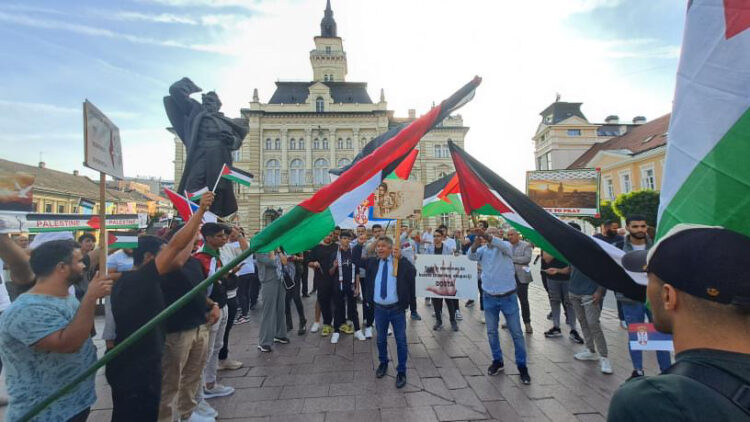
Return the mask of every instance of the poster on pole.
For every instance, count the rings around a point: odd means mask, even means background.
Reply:
[[[553,214],[560,216],[596,216],[599,212],[599,198],[600,172],[596,169],[576,169],[574,170],[553,170],[531,171],[527,172],[527,194],[531,200]]]
[[[416,181],[396,179],[385,179],[378,187],[374,194],[373,217],[377,219],[404,219],[419,216],[421,213],[424,194],[424,185]]]
[[[90,102],[87,99],[84,103],[84,144],[85,158],[84,165],[90,168],[122,180],[124,176],[123,171],[122,154],[119,129],[112,121]]]
[[[416,282],[416,297],[429,297],[453,299],[476,299],[478,294],[477,277],[477,262],[468,260],[468,256],[462,255],[457,256],[449,255],[416,255],[415,266],[417,271]]]

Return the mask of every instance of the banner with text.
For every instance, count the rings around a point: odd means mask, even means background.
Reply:
[[[415,266],[417,271],[416,282],[416,297],[432,297],[454,299],[476,299],[478,294],[477,277],[477,263],[468,259],[465,255],[454,256],[450,255],[420,255],[416,255]]]
[[[29,232],[33,233],[87,230],[94,230],[99,228],[99,217],[85,214],[46,214],[2,212],[0,216],[0,233],[8,233]],[[106,224],[108,228],[117,229],[134,229],[143,228],[143,218],[135,214],[106,215]]]

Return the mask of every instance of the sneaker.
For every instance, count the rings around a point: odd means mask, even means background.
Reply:
[[[468,300],[465,305],[466,308],[469,308],[474,306],[475,302],[474,300]]]
[[[245,316],[240,316],[234,321],[234,325],[241,325],[250,322],[249,318]]]
[[[613,372],[612,366],[610,361],[609,359],[605,357],[601,357],[600,360],[600,368],[602,373],[607,374],[612,374]]]
[[[636,378],[643,377],[644,375],[644,374],[643,370],[633,370],[630,377],[627,379],[630,380]]]
[[[352,326],[348,324],[342,324],[339,328],[340,332],[344,333],[345,334],[353,334],[354,331]]]
[[[433,327],[433,330],[436,331],[441,331],[443,327],[443,326],[442,322],[438,321],[438,323],[437,321]]]
[[[240,369],[243,365],[243,363],[236,360],[226,359],[224,360],[219,360],[218,366],[218,370],[235,370]]]
[[[364,341],[367,339],[362,331],[363,330],[357,330],[354,334],[354,336],[357,340]]]
[[[455,319],[458,320],[462,320],[463,318],[462,314],[461,314],[460,310],[457,309],[455,315]]]
[[[481,313],[479,317],[479,322],[482,324],[486,324],[485,316],[484,313]]]
[[[204,398],[207,399],[218,397],[223,397],[228,396],[234,393],[235,389],[232,387],[223,385],[216,383],[213,388],[209,389],[204,387]]]
[[[520,379],[523,385],[528,385],[531,383],[531,378],[528,371],[527,367],[524,366],[519,368]]]
[[[571,330],[569,336],[570,339],[576,343],[580,344],[584,344],[584,340],[583,339],[576,330]]]
[[[373,336],[372,332],[372,328],[371,326],[369,327],[365,327],[364,334],[366,339],[371,339]]]
[[[411,312],[411,318],[412,320],[416,320],[418,321],[422,319],[418,312],[414,311],[415,312]]]
[[[270,346],[260,345],[260,343],[257,347],[260,352],[262,352],[267,353],[272,351],[272,349]]]
[[[626,330],[628,329],[628,325],[626,321],[620,321],[620,326],[621,328]]]
[[[451,321],[451,326],[453,331],[455,332],[459,331],[459,329],[458,325],[456,321]]]
[[[387,331],[387,335],[390,336],[393,334],[393,330],[392,327],[389,326],[388,330]]]
[[[544,336],[548,338],[557,337],[561,337],[562,335],[561,329],[557,327],[552,327],[552,328],[545,332],[544,331]]]
[[[587,349],[585,349],[575,354],[574,357],[576,360],[589,361],[594,361],[599,360],[599,356],[597,352],[592,352]]]
[[[193,415],[197,414],[202,417],[213,418],[218,418],[219,413],[204,400],[201,400],[193,411]]]
[[[533,329],[531,324],[530,322],[526,322],[525,325],[525,331],[527,334],[531,334],[533,333]]]
[[[320,328],[320,324],[317,322],[313,322],[315,323],[311,326],[310,331],[311,333],[315,333],[319,331]]]
[[[330,340],[331,344],[337,344],[339,340],[340,334],[335,332],[332,335]]]
[[[281,338],[275,337],[273,341],[276,343],[285,344],[287,344],[291,341],[286,337]]]
[[[333,331],[334,331],[332,326],[325,324],[324,324],[321,330],[321,336],[324,337],[325,337],[333,333]]]
[[[487,373],[491,376],[497,375],[500,372],[504,370],[504,365],[502,361],[496,361],[493,361],[491,365],[488,369]]]

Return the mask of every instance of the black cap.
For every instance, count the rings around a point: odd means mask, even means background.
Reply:
[[[340,238],[344,237],[349,238],[353,238],[353,235],[351,231],[349,230],[342,230],[342,231],[339,236]]]
[[[622,257],[622,264],[628,271],[653,273],[665,282],[693,296],[726,304],[734,304],[745,307],[750,306],[750,274],[744,268],[750,255],[750,237],[724,228],[683,224],[674,227],[648,251],[640,250],[627,253]]]

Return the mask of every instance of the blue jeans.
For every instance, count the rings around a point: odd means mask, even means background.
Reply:
[[[390,323],[393,327],[393,331],[396,342],[397,348],[398,363],[397,368],[397,373],[406,373],[407,353],[408,355],[406,332],[406,321],[405,310],[396,308],[386,309],[375,304],[375,321],[377,336],[377,343],[380,363],[388,364],[388,353],[387,340],[388,336],[387,331]]]
[[[526,351],[524,338],[521,327],[518,299],[516,293],[503,297],[496,297],[483,293],[484,308],[488,340],[494,361],[503,361],[498,332],[499,317],[500,311],[504,315],[514,343],[515,355],[515,359],[518,367],[526,367]]]
[[[622,302],[622,309],[625,320],[628,324],[645,322],[647,316],[649,321],[653,321],[651,313],[645,305],[641,303],[636,303]],[[628,342],[631,359],[635,370],[643,370],[643,352],[638,350],[635,351],[630,349],[630,342]],[[657,359],[660,369],[663,371],[671,366],[671,359],[669,351],[657,351]]]

